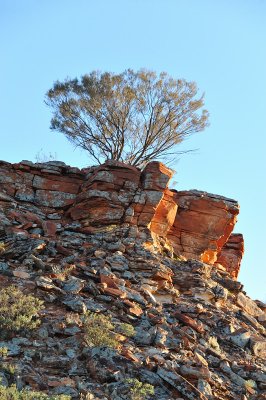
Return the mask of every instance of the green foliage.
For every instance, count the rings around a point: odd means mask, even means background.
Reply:
[[[6,361],[5,360],[8,354],[8,348],[4,347],[0,347],[0,372],[4,373],[6,377],[10,378],[12,379],[16,373],[17,372],[17,368],[16,364],[13,364]],[[1,384],[1,375],[0,377],[0,386]]]
[[[143,383],[137,379],[126,379],[125,381],[130,387],[130,392],[129,390],[131,400],[143,400],[147,398],[151,395],[154,395],[154,388],[153,386],[149,384]]]
[[[116,331],[128,337],[133,337],[135,335],[135,331],[134,327],[130,324],[124,323],[122,323],[118,325],[117,324]]]
[[[43,302],[40,300],[30,295],[25,295],[16,287],[12,285],[4,289],[0,290],[0,328],[3,333],[17,332],[23,329],[34,329],[39,325],[40,321],[36,318],[39,312],[43,308],[42,306]]]
[[[90,346],[94,347],[99,346],[105,346],[118,349],[120,346],[119,342],[116,340],[114,335],[112,331],[114,327],[111,322],[111,318],[107,316],[101,314],[97,314],[92,312],[87,312],[85,316],[84,315],[84,320],[83,324],[85,335],[84,334],[85,343]]]
[[[71,400],[71,397],[66,395],[50,396],[40,392],[30,391],[24,389],[20,391],[19,392],[15,385],[12,385],[8,387],[5,387],[0,385],[0,399],[3,400]]]
[[[208,114],[206,110],[200,111],[204,104],[203,96],[197,98],[197,85],[193,82],[188,82],[183,79],[176,80],[170,77],[167,73],[163,72],[158,75],[154,71],[142,70],[135,72],[129,69],[119,74],[92,72],[77,79],[67,79],[63,82],[56,81],[52,89],[47,92],[45,102],[53,110],[53,117],[51,121],[51,129],[60,131],[75,145],[87,150],[91,157],[99,163],[109,159],[117,160],[137,166],[142,166],[154,159],[168,157],[178,153],[175,147],[191,134],[203,130],[208,124]]]
[[[13,364],[5,362],[1,363],[0,364],[0,370],[1,370],[11,376],[15,375],[15,374],[17,370],[17,366]]]
[[[1,358],[5,358],[7,356],[8,352],[8,348],[6,347],[0,347],[0,356]]]

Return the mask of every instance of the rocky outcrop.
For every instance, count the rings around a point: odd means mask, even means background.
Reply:
[[[175,193],[174,199],[178,206],[178,210],[173,224],[167,236],[171,242],[176,253],[184,256],[187,258],[194,258],[212,264],[217,260],[217,255],[228,239],[232,231],[237,220],[237,215],[239,211],[239,207],[236,201],[234,200],[200,191],[193,190],[191,191],[183,191]]]
[[[11,231],[19,231],[24,234],[39,233],[41,228],[46,236],[52,236],[66,224],[75,224],[76,229],[82,232],[91,232],[100,227],[108,225],[127,224],[141,228],[148,228],[158,239],[163,238],[171,246],[175,254],[189,259],[195,259],[212,264],[216,262],[223,265],[235,278],[237,276],[243,251],[242,239],[237,236],[230,236],[236,222],[239,207],[236,201],[220,196],[194,190],[178,192],[168,189],[169,181],[174,172],[159,162],[152,162],[142,171],[134,167],[114,161],[109,161],[102,165],[81,170],[67,166],[63,162],[34,163],[23,161],[12,165],[2,161],[0,165],[0,199],[3,209],[9,209],[4,218],[12,218],[6,223]]]
[[[83,227],[89,227],[122,223],[128,223],[143,227],[149,226],[156,210],[164,195],[164,191],[173,172],[162,164],[154,162],[149,164],[142,172],[137,168],[114,161],[110,161],[98,167],[93,168],[86,174],[85,181],[80,187],[80,191],[68,213],[72,219],[80,221]]]
[[[35,316],[41,324],[30,332],[23,330],[1,338],[0,371],[1,385],[10,385],[16,381],[19,388],[31,388],[53,396],[64,394],[70,399],[127,400],[134,398],[128,379],[136,379],[153,387],[154,393],[149,399],[222,399],[263,400],[266,387],[265,353],[266,349],[266,329],[265,304],[251,300],[243,290],[243,285],[236,280],[243,248],[243,237],[232,233],[239,207],[235,201],[218,196],[196,191],[178,192],[167,188],[172,171],[159,163],[151,163],[143,171],[117,162],[108,162],[103,165],[80,170],[59,162],[10,164],[2,162],[0,177],[0,290],[15,284],[23,293],[32,295],[44,301],[44,308]],[[90,316],[93,321],[102,321],[99,329],[89,331],[85,320]],[[11,376],[12,365],[16,372]]]

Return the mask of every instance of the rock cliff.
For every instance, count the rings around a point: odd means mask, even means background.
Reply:
[[[243,252],[243,239],[241,235],[231,235],[236,222],[239,209],[238,203],[234,200],[200,191],[184,191],[168,190],[168,183],[174,172],[159,162],[151,162],[142,172],[137,168],[117,162],[111,161],[99,166],[81,170],[69,167],[60,162],[50,162],[38,165],[25,161],[18,164],[0,163],[0,199],[9,210],[6,216],[9,220],[7,230],[13,232],[19,230],[21,234],[30,234],[36,231],[47,236],[54,235],[67,224],[74,224],[79,232],[92,232],[100,226],[127,224],[141,229],[148,228],[158,239],[163,238],[177,256],[194,259],[213,264],[217,261],[227,269],[233,277],[237,277]]]
[[[45,308],[39,313],[40,326],[32,331],[23,330],[8,337],[2,337],[0,348],[7,348],[7,359],[0,364],[0,375],[3,386],[15,382],[19,388],[26,387],[52,395],[65,394],[74,399],[107,399],[118,400],[139,398],[127,379],[132,378],[154,387],[154,394],[145,398],[166,400],[177,399],[263,399],[266,387],[265,359],[266,355],[265,328],[265,305],[250,299],[237,279],[244,248],[242,235],[233,233],[239,210],[236,200],[195,190],[187,191],[169,190],[168,185],[173,172],[161,163],[151,162],[143,171],[118,162],[108,162],[102,165],[81,170],[67,166],[63,162],[34,163],[24,161],[18,164],[0,163],[0,289],[14,285],[26,294],[33,294],[44,301]],[[109,345],[99,344],[99,338],[90,337],[86,318],[94,317],[94,330],[98,320],[109,318],[102,330],[109,335]],[[8,362],[17,367],[18,372],[11,377],[4,365]]]

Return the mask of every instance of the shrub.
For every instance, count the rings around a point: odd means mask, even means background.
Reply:
[[[0,385],[0,399],[3,400],[71,400],[71,397],[66,395],[50,396],[40,392],[35,392],[24,389],[22,391],[18,391],[18,390],[15,385],[12,385],[8,387],[5,387]]]
[[[114,334],[111,332],[114,327],[111,322],[111,318],[107,316],[102,315],[91,312],[87,312],[84,317],[83,324],[85,333],[84,337],[86,344],[87,344],[93,347],[100,346],[105,346],[113,348],[119,348],[120,346],[119,342],[115,338]]]
[[[0,356],[1,358],[5,358],[7,356],[8,352],[8,348],[6,347],[0,347]]]
[[[126,336],[129,337],[133,337],[135,335],[135,331],[134,327],[130,324],[124,323],[120,323],[116,328],[117,332],[121,333],[121,334]]]
[[[40,321],[35,318],[43,307],[42,306],[43,302],[40,300],[30,295],[25,295],[16,287],[12,285],[4,289],[0,290],[0,328],[5,335],[13,331],[17,332],[23,329],[33,329],[39,325]]]
[[[37,152],[37,153],[35,157],[36,162],[39,163],[46,163],[50,161],[54,161],[57,160],[57,155],[56,153],[52,154],[50,151],[49,154],[47,154],[45,153],[42,148]]]
[[[129,390],[131,400],[142,400],[146,399],[149,395],[154,395],[154,388],[153,386],[149,384],[143,383],[137,379],[134,379],[130,378],[125,381],[130,387],[130,392]]]
[[[1,362],[0,365],[0,370],[1,370],[7,374],[12,377],[13,376],[16,374],[17,370],[17,366],[13,364],[5,362]]]

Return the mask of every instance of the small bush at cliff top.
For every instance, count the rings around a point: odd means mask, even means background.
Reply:
[[[35,392],[24,389],[22,391],[18,391],[18,390],[15,385],[11,385],[10,387],[5,387],[0,385],[0,399],[3,400],[71,400],[71,397],[66,395],[50,396],[40,392]]]
[[[150,395],[154,395],[154,388],[153,386],[149,384],[143,383],[137,379],[127,379],[126,378],[125,383],[129,385],[130,389],[129,394],[130,392],[130,400],[143,400],[148,399]]]
[[[1,333],[7,334],[13,331],[17,332],[23,329],[34,329],[39,325],[40,321],[36,318],[42,307],[43,302],[40,300],[30,295],[25,295],[16,287],[12,285],[4,289],[0,290],[0,328],[2,331]]]
[[[100,346],[105,346],[118,349],[120,346],[119,342],[116,340],[112,330],[114,327],[111,322],[111,318],[107,316],[102,315],[91,312],[88,312],[84,317],[83,325],[85,334],[84,337],[86,344],[93,347]]]

